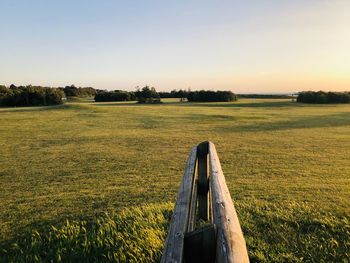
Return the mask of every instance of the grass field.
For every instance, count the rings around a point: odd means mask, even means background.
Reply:
[[[180,103],[173,99],[159,105],[138,105],[131,103],[97,103],[75,100],[61,106],[28,108],[0,108],[0,261],[9,262],[55,261],[72,262],[83,261],[150,262],[159,260],[167,227],[188,154],[192,146],[204,140],[210,140],[215,143],[230,192],[236,207],[248,246],[251,262],[350,262],[350,105],[306,105],[284,100],[262,100],[244,99],[234,103]]]

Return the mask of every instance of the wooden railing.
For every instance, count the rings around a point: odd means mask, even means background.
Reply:
[[[193,148],[192,149],[187,162],[183,178],[181,183],[172,217],[170,224],[161,262],[164,263],[202,262],[233,263],[249,262],[246,246],[238,218],[228,189],[225,180],[215,146],[212,142],[204,142]]]

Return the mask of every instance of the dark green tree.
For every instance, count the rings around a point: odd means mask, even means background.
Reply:
[[[153,103],[151,104],[157,103],[161,103],[160,96],[154,87],[153,87],[146,86],[141,89],[137,88],[135,95],[137,99],[138,103]]]

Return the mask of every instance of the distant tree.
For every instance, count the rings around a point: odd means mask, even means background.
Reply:
[[[189,91],[187,94],[187,98],[189,102],[224,102],[235,101],[237,100],[237,96],[235,94],[230,91],[219,91],[202,90],[198,91]]]
[[[297,102],[308,103],[322,104],[329,103],[350,103],[350,92],[331,92],[317,91],[319,92],[311,91],[306,91],[298,93]]]
[[[129,101],[136,100],[135,95],[133,92],[124,91],[120,90],[117,90],[113,91],[100,91],[96,93],[95,97],[95,101],[98,102],[102,102],[121,101]]]
[[[2,102],[4,98],[8,95],[9,91],[5,85],[0,85],[0,105],[2,105]]]
[[[162,98],[175,98],[175,97],[172,92],[166,92],[162,91],[164,92],[158,92],[158,93],[161,99]]]
[[[4,85],[0,85],[0,93],[6,93],[7,91],[7,87]]]
[[[292,95],[278,94],[237,94],[237,97],[240,98],[257,98],[274,99],[289,99],[294,97]]]
[[[74,85],[70,85],[72,86],[66,86],[63,90],[67,98],[68,97],[82,97],[93,96],[96,94],[96,90],[94,88],[90,87],[77,87]]]
[[[93,96],[96,94],[96,90],[94,88],[90,87],[79,87],[78,89],[78,93],[80,97]]]
[[[63,99],[64,94],[61,90],[54,88],[50,88],[38,86],[32,86],[30,85],[26,86],[22,86],[16,87],[15,85],[11,85],[10,89],[5,89],[1,88],[0,97],[0,106],[38,106],[51,105],[55,105],[63,103],[62,97]]]
[[[189,91],[183,90],[182,89],[178,90],[174,89],[169,92],[159,92],[160,99],[161,98],[180,98],[180,100],[187,98]]]
[[[161,103],[160,97],[154,87],[153,87],[146,86],[141,89],[137,88],[135,95],[137,99],[138,103]]]
[[[177,93],[178,97],[181,99],[188,97],[187,96],[187,92],[184,90],[180,89]]]
[[[67,97],[75,97],[79,96],[79,92],[77,87],[74,86],[76,85],[70,85],[72,86],[67,86],[64,88],[64,92]]]

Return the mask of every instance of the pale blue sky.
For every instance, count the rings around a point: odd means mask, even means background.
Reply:
[[[309,89],[340,90],[350,90],[350,0],[293,0],[203,1],[169,1],[65,0],[0,0],[0,33],[2,38],[0,46],[0,84],[31,84],[57,86],[72,84],[79,86],[90,86],[103,89],[124,89],[133,90],[134,86],[148,84],[162,90],[185,88],[200,89],[230,89],[237,92],[285,92]]]

